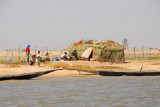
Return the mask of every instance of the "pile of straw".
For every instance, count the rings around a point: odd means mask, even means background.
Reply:
[[[87,65],[72,65],[74,66],[70,66],[67,68],[72,69],[96,69],[94,67]]]
[[[18,64],[6,64],[5,67],[8,68],[16,68],[21,66]]]
[[[124,60],[124,46],[121,45],[113,41],[109,40],[105,41],[91,40],[82,40],[77,42],[76,42],[70,45],[68,49],[69,54],[68,55],[68,56],[72,56],[71,55],[75,48],[76,49],[78,54],[78,57],[82,57],[81,56],[87,48],[92,47],[93,47],[93,54],[92,56],[95,60],[105,62],[122,62],[123,64]],[[79,44],[77,43],[82,42],[81,44],[75,46],[75,44]]]
[[[48,65],[49,68],[68,68],[70,65],[67,63],[60,61],[55,61],[57,62],[53,62]]]
[[[100,66],[96,67],[96,69],[100,69],[109,70],[117,70],[115,69],[120,70],[128,70],[128,68],[123,67],[111,66]]]

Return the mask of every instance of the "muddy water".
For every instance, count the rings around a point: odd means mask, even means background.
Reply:
[[[127,106],[136,107],[160,107],[160,76],[150,77],[128,77],[125,76],[121,77],[76,77],[54,78],[43,78],[30,80],[16,81],[0,81],[0,107],[56,107],[79,107],[83,106],[88,107],[107,107],[105,106],[114,107],[129,107]]]

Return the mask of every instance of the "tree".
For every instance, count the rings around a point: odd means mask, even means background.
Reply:
[[[129,42],[128,42],[127,38],[124,38],[122,42],[124,47],[127,48],[128,48],[128,46]]]

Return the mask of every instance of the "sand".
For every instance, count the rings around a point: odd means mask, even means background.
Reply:
[[[68,67],[66,68],[84,69],[90,69],[99,70],[97,69],[106,70],[113,70],[118,72],[121,71],[129,71],[127,72],[134,71],[139,71],[142,66],[143,66],[143,71],[147,71],[145,72],[152,71],[160,71],[160,60],[127,60],[126,63],[121,64],[116,63],[104,62],[93,61],[95,62],[87,61],[61,61],[45,63],[41,64],[41,65],[39,68],[37,65],[31,66],[27,64],[0,64],[0,76],[9,75],[20,74],[25,73],[29,73],[33,72],[44,71],[59,68],[64,67],[63,65],[69,65],[64,68]],[[47,74],[43,76],[41,76],[41,78],[54,77],[95,77],[100,76],[93,73],[83,72],[82,71],[80,72],[76,70],[68,70],[64,69],[66,70],[61,70],[55,71],[51,73]],[[53,67],[50,66],[53,65]],[[60,66],[57,66],[58,64]],[[55,64],[56,66],[54,66]]]
[[[7,64],[0,64],[0,76],[9,75],[21,74],[26,73],[30,73],[34,72],[43,71],[55,69],[56,68],[49,68],[48,65],[42,64],[39,68],[37,65],[33,66],[27,65]],[[58,70],[56,71],[55,71],[51,73],[44,75],[38,78],[55,77],[93,77],[98,76],[100,75],[96,75],[92,73],[82,72],[83,71],[79,72],[76,70]]]
[[[107,62],[89,61],[59,61],[55,62],[51,61],[47,63],[41,63],[41,65],[39,68],[37,65],[31,66],[28,64],[0,64],[0,76],[27,73],[42,71],[44,71],[58,68],[62,67],[62,68],[81,69],[106,70],[113,70],[117,72],[121,71],[125,71],[129,72],[134,71],[138,71],[141,69],[142,65],[143,67],[142,71],[148,72],[149,71],[160,71],[160,59],[148,60],[143,59],[139,60],[137,59],[133,59],[135,60],[126,60],[126,63],[113,63]],[[80,74],[77,70],[68,70],[64,69],[66,70],[59,70],[52,73],[47,74],[41,77],[45,78],[48,77],[95,77],[99,76],[92,73],[82,72],[81,70]],[[51,58],[60,56],[64,51],[68,51],[67,50],[59,51],[54,50],[50,50],[49,53],[49,54]],[[4,60],[6,59],[7,51],[0,51],[0,60]],[[16,51],[14,51],[13,56],[14,56],[13,59],[18,60],[19,56],[19,53]],[[21,52],[20,54],[20,58],[22,61],[25,57],[25,52]],[[154,53],[159,56],[160,56],[160,51],[158,50],[152,50],[152,54]],[[7,59],[12,59],[12,55],[9,51]],[[33,50],[31,53],[32,55],[36,53]],[[44,57],[45,52],[41,53]],[[130,53],[133,53],[133,50],[130,50]],[[125,53],[129,52],[127,51],[129,50],[125,50]]]

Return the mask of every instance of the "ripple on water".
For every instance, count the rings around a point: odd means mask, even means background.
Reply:
[[[13,107],[22,106],[58,106],[107,106],[114,106],[118,107],[125,106],[160,106],[160,101],[159,103],[160,95],[160,83],[159,85],[160,78],[159,76],[149,77],[131,77],[123,76],[121,77],[76,77],[56,78],[52,78],[38,79],[18,81],[1,81],[0,84],[0,93],[1,97],[0,98],[1,106]]]

